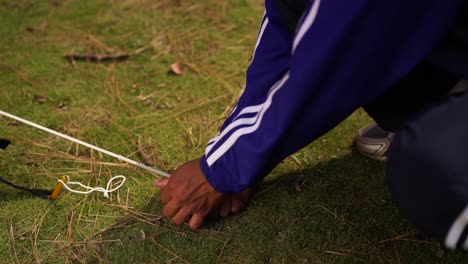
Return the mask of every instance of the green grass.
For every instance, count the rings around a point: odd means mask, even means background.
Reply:
[[[160,217],[162,206],[151,183],[155,177],[136,168],[24,125],[15,125],[5,118],[0,118],[0,137],[10,138],[13,144],[0,153],[0,175],[20,185],[50,189],[63,174],[93,186],[103,186],[113,175],[124,174],[128,179],[124,187],[108,199],[99,194],[83,196],[66,192],[55,202],[39,199],[2,185],[0,193],[0,263],[308,263],[462,263],[468,261],[466,253],[445,251],[439,244],[424,237],[399,214],[388,192],[384,177],[384,164],[363,158],[354,152],[351,145],[355,131],[370,120],[363,111],[357,111],[339,127],[281,163],[264,181],[247,210],[239,215],[208,223],[202,230],[192,231],[186,226],[177,227]],[[138,136],[148,146],[157,167],[167,171],[202,153],[206,142],[214,135],[240,93],[263,11],[262,1],[234,0],[230,1],[126,0],[64,1],[0,0],[0,109],[4,110],[134,159],[140,158],[136,152]],[[135,54],[130,60],[116,63],[69,62],[62,56],[67,53],[100,53],[113,54],[122,52]],[[181,77],[169,73],[170,64],[181,61],[187,68]],[[39,103],[35,96],[46,96],[46,103]],[[295,187],[298,181],[304,182],[300,190]]]

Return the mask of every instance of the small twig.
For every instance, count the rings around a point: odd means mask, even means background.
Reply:
[[[395,257],[398,264],[401,264],[401,261],[400,256],[397,249],[395,245],[393,245],[393,248],[395,252]]]
[[[39,232],[46,216],[50,213],[51,209],[55,207],[52,205],[50,205],[46,211],[44,213],[39,220],[34,222],[34,224],[32,228],[32,232],[31,232],[33,236],[32,239],[32,244],[33,248],[32,250],[32,254],[36,262],[38,263],[42,262],[39,257],[38,252],[37,244],[39,235]]]
[[[92,241],[88,241],[74,242],[75,245],[79,245],[94,244],[110,243],[121,242],[121,240],[119,239],[116,239],[112,240],[106,240]],[[62,243],[70,243],[70,241],[66,240],[39,240],[40,242],[55,243],[61,244]]]
[[[376,242],[380,244],[383,243],[390,242],[400,240],[407,240],[406,238],[413,235],[417,233],[418,232],[410,232],[406,234],[398,235],[398,236],[383,240]]]
[[[322,205],[317,205],[317,207],[322,209],[339,220],[346,224],[347,224],[352,227],[356,227],[356,225],[352,222],[346,219],[341,215],[338,215],[338,213],[333,211]]]
[[[224,249],[228,243],[229,242],[229,238],[228,240],[226,240],[223,246],[220,251],[219,255],[217,256],[216,263],[220,263],[220,259],[224,251]]]
[[[185,263],[189,263],[187,264],[191,263],[189,262],[188,261],[184,259],[180,256],[175,253],[162,245],[159,243],[153,238],[152,239],[153,243],[155,244],[168,253],[174,256],[174,257],[179,259]]]
[[[335,255],[344,256],[350,256],[352,255],[341,252],[331,251],[327,250],[322,252]]]
[[[149,158],[149,156],[145,151],[141,141],[141,137],[138,137],[137,148],[138,146],[138,152],[140,155],[144,164],[148,166],[153,166],[155,165],[153,161]]]
[[[72,227],[74,216],[75,211],[73,208],[71,211],[71,215],[68,215],[67,218],[67,233],[68,237],[72,238]]]
[[[11,218],[9,219],[10,223],[10,237],[12,246],[12,250],[14,254],[16,262],[16,263],[20,263],[17,253],[15,243],[15,238],[13,225],[12,221],[13,222]]]
[[[64,57],[68,59],[72,64],[77,60],[81,60],[95,62],[100,62],[119,61],[123,61],[127,60],[131,57],[130,54],[120,54],[112,55],[92,54],[65,54]]]
[[[412,242],[426,244],[431,245],[435,245],[439,243],[437,242],[427,241],[414,239],[410,239],[402,238],[403,239],[399,239],[399,241],[403,241]]]

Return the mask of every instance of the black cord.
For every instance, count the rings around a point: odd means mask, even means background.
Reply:
[[[28,188],[16,185],[0,176],[0,182],[10,186],[14,188],[28,192],[36,196],[44,199],[48,199],[50,197],[48,196],[52,194],[52,191],[47,190],[39,189]],[[6,149],[11,143],[11,141],[7,139],[0,138],[0,148],[2,149]]]
[[[0,178],[0,182],[8,185],[14,188],[19,189],[24,191],[29,192],[35,196],[39,197],[43,199],[49,199],[49,197],[52,193],[53,192],[49,190],[39,189],[28,188],[16,185],[5,179],[1,177]]]
[[[6,149],[6,148],[11,142],[10,140],[6,139],[0,138],[0,148],[2,149]]]

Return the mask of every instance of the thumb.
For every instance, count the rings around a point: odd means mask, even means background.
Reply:
[[[155,180],[153,183],[154,186],[160,188],[164,188],[167,184],[169,180],[169,178],[162,178],[164,179]]]

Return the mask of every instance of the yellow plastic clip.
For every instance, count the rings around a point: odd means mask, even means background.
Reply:
[[[49,195],[49,199],[56,200],[59,195],[61,191],[63,183],[59,182],[58,183],[51,194]],[[67,182],[67,178],[66,176],[62,176],[61,180],[65,183]]]

